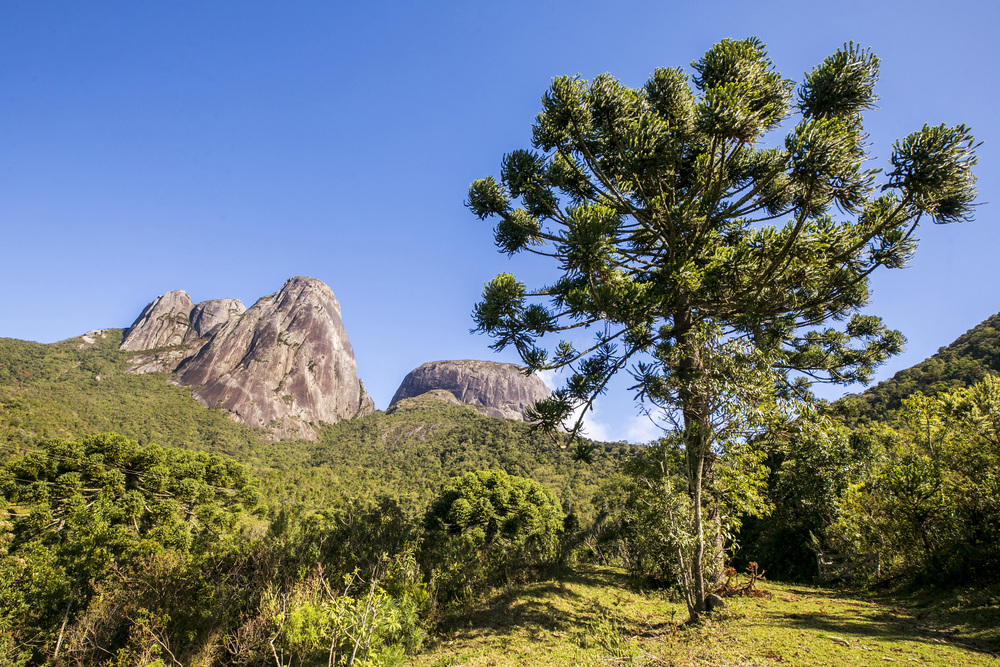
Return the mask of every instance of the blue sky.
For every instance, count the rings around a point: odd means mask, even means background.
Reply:
[[[52,343],[99,327],[127,327],[149,301],[168,290],[185,289],[195,301],[235,296],[249,305],[296,274],[316,277],[328,283],[339,298],[362,378],[383,410],[406,372],[428,360],[466,358],[516,360],[490,352],[486,338],[469,334],[471,311],[487,279],[509,270],[535,284],[552,274],[530,258],[510,260],[495,251],[490,225],[478,221],[462,206],[470,181],[497,172],[503,153],[530,145],[530,124],[553,75],[610,73],[636,87],[658,66],[686,66],[721,38],[761,37],[782,75],[796,79],[849,39],[871,48],[881,57],[880,108],[866,118],[877,166],[885,164],[892,141],[927,124],[966,122],[980,140],[980,206],[975,224],[922,228],[922,243],[911,268],[875,275],[871,311],[908,336],[907,351],[884,367],[880,379],[923,359],[999,309],[996,208],[998,198],[998,5],[993,2],[848,1],[826,2],[369,2],[44,2],[8,0],[0,4],[0,316],[0,336]],[[597,407],[590,434],[611,439],[651,438],[621,383]]]

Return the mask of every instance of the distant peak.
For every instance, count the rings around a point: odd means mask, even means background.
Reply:
[[[411,371],[404,379],[392,400],[392,405],[430,392],[444,391],[455,397],[459,402],[473,406],[487,416],[523,420],[526,409],[550,396],[550,391],[538,376],[526,374],[523,367],[508,363],[466,359],[428,362]]]
[[[219,407],[229,412],[236,421],[269,429],[275,437],[316,437],[313,421],[330,423],[371,413],[375,408],[359,380],[353,352],[340,316],[340,307],[331,289],[319,279],[298,276],[288,279],[277,293],[261,298],[248,310],[238,299],[214,299],[193,305],[187,293],[179,290],[162,295],[148,305],[130,329],[120,349],[135,353],[131,359],[133,373],[163,372],[174,373],[173,381],[192,388],[194,397],[207,407]]]

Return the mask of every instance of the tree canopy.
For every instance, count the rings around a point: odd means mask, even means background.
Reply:
[[[431,504],[424,518],[426,532],[424,560],[440,569],[434,575],[440,597],[458,599],[487,584],[507,583],[516,572],[554,562],[558,554],[559,536],[563,529],[564,514],[559,502],[551,490],[530,479],[508,474],[501,470],[474,471],[453,478]]]
[[[24,649],[41,656],[53,641],[59,651],[54,629],[65,626],[72,610],[84,610],[102,583],[120,576],[122,569],[137,566],[151,557],[168,552],[180,554],[201,553],[234,536],[240,526],[260,511],[257,481],[243,465],[214,455],[148,445],[111,433],[76,440],[54,439],[43,442],[41,449],[6,461],[0,468],[0,610],[0,627],[14,639],[0,641],[0,656],[7,660]]]
[[[503,157],[499,181],[492,176],[473,182],[466,204],[479,219],[495,218],[495,241],[502,253],[534,253],[552,260],[561,275],[551,284],[531,289],[508,273],[489,281],[473,314],[477,330],[489,334],[497,351],[513,345],[530,370],[571,368],[566,386],[534,410],[537,423],[555,429],[582,407],[572,430],[581,429],[583,413],[619,371],[632,374],[637,400],[683,434],[699,547],[692,557],[697,615],[704,600],[701,484],[712,481],[712,462],[725,446],[760,425],[776,402],[809,398],[808,385],[814,380],[847,383],[869,380],[875,367],[903,347],[903,335],[887,329],[878,317],[859,312],[869,303],[869,275],[878,268],[902,268],[915,253],[918,223],[928,220],[941,224],[971,220],[975,201],[975,141],[968,127],[926,126],[893,144],[887,170],[872,169],[862,114],[875,108],[878,56],[851,43],[824,60],[797,86],[777,73],[760,39],[720,41],[692,65],[692,75],[675,68],[657,68],[643,87],[629,88],[605,73],[588,82],[572,75],[554,78],[533,126],[533,150],[516,150]],[[563,338],[552,351],[541,346],[540,338],[554,333]],[[572,330],[593,329],[593,340],[582,346]],[[789,127],[781,143],[769,135],[784,126]]]

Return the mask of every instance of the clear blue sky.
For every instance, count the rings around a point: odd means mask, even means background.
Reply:
[[[921,246],[911,268],[875,276],[872,308],[909,338],[908,350],[885,367],[880,378],[919,361],[1000,309],[997,224],[1000,86],[999,5],[991,1],[681,2],[236,2],[46,2],[7,0],[0,7],[0,336],[50,343],[102,327],[127,327],[149,301],[165,291],[184,288],[195,301],[235,296],[249,305],[295,275],[310,275],[328,283],[339,298],[360,371],[379,408],[384,409],[405,373],[428,360],[463,358],[515,360],[491,354],[485,337],[469,335],[471,310],[488,278],[505,270],[533,279],[547,273],[529,259],[511,261],[494,250],[490,225],[479,222],[462,206],[471,180],[498,172],[503,153],[527,146],[540,98],[553,75],[611,73],[629,85],[640,86],[657,66],[686,66],[721,38],[761,37],[782,75],[796,79],[849,39],[872,48],[881,58],[880,109],[867,117],[875,154],[884,165],[892,142],[925,124],[965,122],[983,142],[978,170],[981,206],[975,224],[923,229]],[[645,439],[622,383],[598,408],[591,434],[611,438]]]

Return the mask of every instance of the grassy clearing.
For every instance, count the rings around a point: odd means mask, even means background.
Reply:
[[[472,610],[453,617],[440,634],[412,663],[420,666],[613,665],[735,666],[740,665],[861,665],[910,664],[937,665],[1000,665],[1000,603],[998,590],[906,595],[860,594],[808,586],[765,583],[771,598],[729,598],[726,607],[698,626],[687,626],[684,606],[661,593],[630,591],[621,572],[606,568],[583,568],[555,580],[544,581],[501,592]]]

